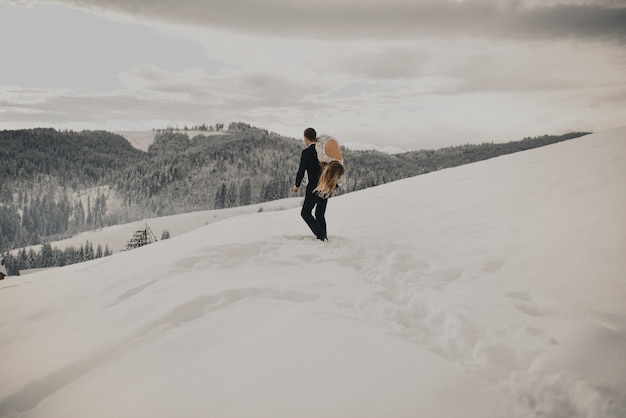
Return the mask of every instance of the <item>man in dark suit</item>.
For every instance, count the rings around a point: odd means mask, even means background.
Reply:
[[[308,147],[302,151],[299,168],[296,177],[295,184],[293,188],[295,194],[300,186],[306,171],[308,180],[304,202],[301,213],[302,217],[318,239],[323,241],[327,240],[326,226],[325,217],[324,217],[327,204],[327,200],[320,197],[314,191],[318,184],[321,173],[321,167],[319,163],[315,145],[317,138],[316,131],[312,128],[307,128],[304,132],[304,142]],[[315,207],[315,217],[311,213]]]

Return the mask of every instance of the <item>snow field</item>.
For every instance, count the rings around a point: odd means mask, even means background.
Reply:
[[[331,199],[328,206],[329,243],[321,243],[311,237],[297,209],[235,216],[149,246],[94,261],[7,280],[0,284],[0,376],[0,416],[45,417],[183,417],[206,416],[233,417],[381,417],[445,416],[450,417],[621,417],[626,415],[626,284],[624,280],[626,240],[625,189],[626,130],[622,129],[397,182]]]

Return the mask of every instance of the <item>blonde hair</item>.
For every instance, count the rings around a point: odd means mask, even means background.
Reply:
[[[339,161],[332,161],[329,163],[323,163],[322,170],[318,184],[315,190],[321,198],[328,198],[337,187],[337,183],[340,178],[345,172],[344,166]]]

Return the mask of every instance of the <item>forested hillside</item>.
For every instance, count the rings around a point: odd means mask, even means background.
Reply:
[[[147,154],[134,148],[123,137],[102,131],[90,132],[57,131],[52,129],[0,131],[0,251],[41,242],[52,237],[60,236],[73,232],[107,225],[107,197],[111,197],[110,186],[121,169],[148,158]]]
[[[132,147],[126,139],[118,135],[103,131],[63,132],[52,129],[31,129],[33,130],[0,131],[0,155],[2,163],[0,167],[0,178],[27,182],[37,181],[43,176],[60,179],[63,186],[89,186],[110,181],[119,169],[133,163],[138,159],[147,157],[145,153]]]
[[[147,153],[133,148],[125,138],[106,132],[79,132],[38,129],[0,132],[0,251],[48,241],[85,230],[152,217],[201,210],[245,205],[292,196],[291,190],[303,145],[301,139],[288,138],[242,123],[231,123],[226,131],[219,134],[189,136],[183,131],[166,131],[157,133]],[[337,193],[345,193],[432,171],[477,161],[577,137],[585,133],[572,133],[561,136],[547,136],[502,144],[467,145],[436,150],[416,151],[392,155],[374,151],[343,151],[347,173]]]

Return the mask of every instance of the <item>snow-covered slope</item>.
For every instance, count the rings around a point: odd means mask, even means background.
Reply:
[[[330,242],[322,243],[310,238],[298,208],[233,217],[155,244],[94,261],[3,281],[0,290],[0,416],[57,417],[607,417],[626,417],[626,188],[626,129],[622,129],[413,178],[330,199],[327,216]]]
[[[114,133],[120,135],[129,141],[134,148],[144,151],[148,150],[149,146],[153,144],[156,132],[152,131],[119,131]]]
[[[174,237],[198,228],[231,217],[267,211],[278,211],[297,207],[301,204],[302,198],[294,197],[245,206],[223,209],[192,212],[164,217],[150,218],[130,223],[117,225],[80,233],[70,238],[52,242],[51,247],[63,250],[69,247],[78,248],[88,240],[95,247],[101,245],[103,249],[107,247],[114,253],[125,249],[128,242],[136,230],[145,229],[147,225],[159,240],[165,230]],[[34,245],[25,248],[40,251],[42,245]],[[18,255],[20,248],[12,251],[14,255]]]

